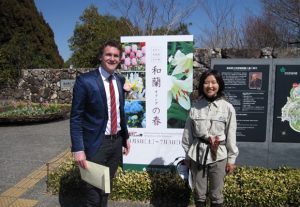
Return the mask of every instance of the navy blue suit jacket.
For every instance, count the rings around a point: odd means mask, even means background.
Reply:
[[[108,114],[107,99],[103,81],[99,69],[98,69],[82,74],[77,77],[73,90],[73,94],[72,107],[70,119],[70,130],[72,146],[72,152],[81,151],[85,151],[87,159],[91,158],[101,146],[104,137],[108,119]],[[125,96],[123,88],[125,78],[119,75],[115,74],[117,84],[119,93],[120,113],[120,120],[121,129],[120,134],[123,140],[123,146],[126,146],[126,139],[128,139],[128,134],[127,123],[125,117],[124,108]]]

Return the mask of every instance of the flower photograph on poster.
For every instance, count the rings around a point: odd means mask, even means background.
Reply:
[[[167,91],[168,89],[167,98],[167,116],[168,128],[184,128],[185,122],[187,118],[189,110],[191,106],[190,94],[192,93],[193,85],[193,42],[168,42],[168,74]]]
[[[142,100],[145,101],[145,72],[129,72],[125,71],[127,72],[122,72],[126,79],[126,84],[130,87],[131,91],[130,92],[126,94],[126,99]]]
[[[127,100],[126,99],[124,108],[126,117],[127,117],[127,124],[129,128],[146,128],[145,103],[144,101],[134,100]]]
[[[127,71],[127,70],[134,71],[145,71],[145,53],[146,49],[145,42],[140,42],[138,43],[124,43],[122,46],[123,50],[121,59],[122,63],[121,65],[121,69]]]

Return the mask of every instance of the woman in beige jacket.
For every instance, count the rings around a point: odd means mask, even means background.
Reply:
[[[219,72],[215,70],[209,70],[204,72],[200,78],[199,85],[199,92],[200,98],[194,102],[190,110],[189,116],[186,122],[182,140],[182,145],[186,153],[186,163],[190,169],[192,174],[195,200],[196,207],[201,207],[206,205],[206,200],[207,192],[210,199],[212,207],[221,207],[224,199],[223,194],[224,180],[226,173],[232,173],[235,168],[235,161],[238,154],[238,149],[236,145],[236,117],[235,110],[231,104],[225,100],[224,93],[224,82]]]

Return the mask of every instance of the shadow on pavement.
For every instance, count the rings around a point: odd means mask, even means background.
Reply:
[[[73,197],[67,196],[63,196],[59,195],[59,202],[61,207],[80,207],[84,206],[84,200],[83,196]]]
[[[60,189],[59,194],[59,202],[61,207],[81,207],[86,205],[84,205],[85,197],[84,188],[84,184],[80,177],[78,168],[72,168],[72,170],[67,173],[60,178],[60,186],[64,186],[58,189]]]
[[[169,168],[165,168],[168,170],[155,170],[149,173],[152,189],[152,196],[150,202],[153,206],[158,207],[174,207],[172,206],[181,207],[185,207],[189,206],[191,194],[191,191],[189,187],[187,182],[182,180],[183,179],[178,179],[179,176],[176,169],[173,165],[169,165]],[[162,157],[158,157],[151,162],[149,166],[161,165],[161,166],[165,165],[165,161]],[[160,177],[160,179],[157,178]]]

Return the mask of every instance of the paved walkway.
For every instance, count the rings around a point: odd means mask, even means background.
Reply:
[[[49,195],[46,191],[47,163],[54,160],[61,161],[70,151],[69,120],[64,120],[55,122],[22,126],[0,126],[0,207],[78,207],[83,206],[82,198],[72,198]],[[121,206],[126,207],[153,206],[149,204],[126,202],[119,202],[109,201],[109,206]]]
[[[0,206],[29,206],[59,206],[59,202],[48,204],[42,204],[43,201],[50,200],[57,201],[57,196],[49,196],[46,192],[46,182],[47,170],[46,163],[56,158],[60,159],[65,153],[69,152],[70,141],[69,140],[69,132],[68,120],[41,124],[17,126],[1,126],[0,143]],[[33,195],[36,187],[40,188],[38,194]]]

